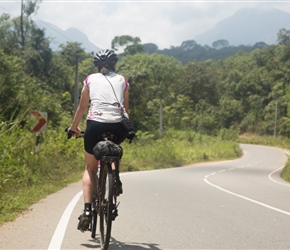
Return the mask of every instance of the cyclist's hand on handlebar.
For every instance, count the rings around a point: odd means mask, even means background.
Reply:
[[[73,127],[71,126],[70,128],[73,133],[76,137],[81,137],[82,136],[82,132],[79,127]]]
[[[136,134],[135,135],[135,131],[130,131],[127,137],[127,138],[129,141],[130,144],[134,138]]]
[[[74,129],[70,128],[72,127],[67,127],[65,130],[66,133],[67,131],[68,136],[67,138],[69,139],[73,136],[77,137],[76,138],[84,136],[82,135],[85,133],[78,128]]]

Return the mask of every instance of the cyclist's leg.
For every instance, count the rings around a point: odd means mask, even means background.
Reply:
[[[94,131],[99,125],[99,123],[91,121],[87,121],[87,125],[84,138],[85,158],[85,169],[82,180],[82,184],[84,204],[84,212],[79,218],[78,229],[82,231],[88,230],[91,220],[91,210],[92,198],[95,186],[96,180],[96,175],[98,166],[98,162],[95,158],[92,150],[94,146],[98,141]]]
[[[93,155],[87,152],[85,152],[85,157],[86,165],[82,180],[83,197],[85,205],[87,203],[92,203],[92,199],[93,193],[95,187],[96,179],[96,175],[98,168],[98,162]]]
[[[113,162],[112,165],[112,172],[114,184],[116,192],[116,195],[122,194],[123,192],[122,182],[121,182],[119,174],[120,160],[117,162]]]
[[[91,212],[92,206],[91,208],[93,194],[95,186],[96,180],[97,166],[98,168],[98,162],[93,155],[89,154],[90,153],[85,152],[85,155],[86,165],[82,180],[83,197],[84,201],[84,210],[83,214],[80,215],[79,220],[78,229],[82,231],[90,230],[89,229],[89,228],[91,221],[91,216],[92,216]]]
[[[85,169],[82,180],[82,184],[83,192],[84,203],[87,204],[85,203],[91,204],[92,200],[93,193],[96,181],[96,175],[98,167],[98,162],[93,154],[93,149],[96,144],[100,141],[99,135],[100,134],[95,132],[98,131],[103,127],[102,123],[97,122],[88,120],[85,132],[84,138],[85,160],[85,165],[86,163]]]
[[[123,192],[122,183],[119,175],[121,163],[121,158],[118,162],[118,163],[113,162],[112,165],[112,167],[114,179],[115,185],[116,183],[116,188],[117,194],[122,194]],[[128,131],[126,131],[121,123],[117,123],[115,124],[114,125],[113,130],[112,132],[116,134],[118,138],[116,138],[118,139],[114,142],[119,145],[126,139],[128,135]]]

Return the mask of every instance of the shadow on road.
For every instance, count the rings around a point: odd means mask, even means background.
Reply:
[[[159,245],[152,243],[146,243],[128,242],[122,242],[115,240],[112,236],[109,247],[109,250],[132,250],[162,250],[156,246],[158,246]],[[91,244],[80,244],[83,246],[87,248],[91,248],[98,249],[100,248],[100,244],[99,240],[89,240],[93,243]]]
[[[123,250],[143,250],[147,249],[154,250],[162,250],[156,246],[158,246],[159,245],[152,243],[146,243],[128,242],[122,242],[118,241],[111,237],[110,250],[122,249]]]

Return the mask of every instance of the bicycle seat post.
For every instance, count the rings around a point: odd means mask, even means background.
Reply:
[[[107,140],[114,141],[112,142],[116,141],[117,137],[116,135],[110,132],[106,132],[102,134],[101,137],[102,139],[106,141]]]

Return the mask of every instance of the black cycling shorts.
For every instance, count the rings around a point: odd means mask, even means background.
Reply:
[[[117,136],[116,140],[114,141],[117,145],[118,144],[122,143],[126,138],[128,136],[128,132],[124,129],[121,123],[103,123],[95,121],[89,120],[87,120],[87,123],[84,136],[84,148],[87,153],[93,154],[93,149],[96,144],[100,141],[102,140],[101,135],[106,132],[108,132],[112,133]]]

